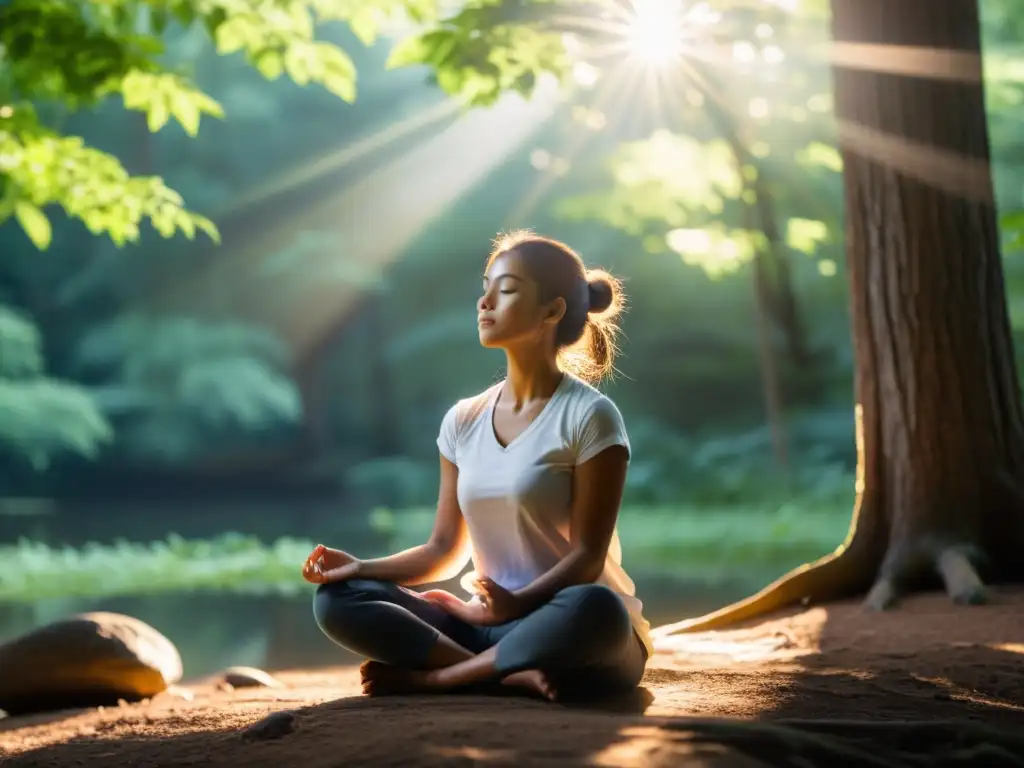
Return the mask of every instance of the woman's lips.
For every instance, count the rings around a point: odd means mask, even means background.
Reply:
[[[478,320],[478,326],[483,327],[489,327],[494,325],[494,320],[487,318],[482,318]]]

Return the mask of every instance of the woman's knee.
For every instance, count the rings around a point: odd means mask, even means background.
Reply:
[[[586,584],[573,586],[562,590],[557,594],[555,600],[563,606],[572,616],[572,620],[582,627],[598,629],[603,633],[627,635],[632,629],[632,623],[627,609],[620,596],[613,590],[606,586],[598,584]]]
[[[313,597],[313,610],[314,618],[321,630],[330,635],[336,634],[345,623],[346,616],[351,608],[371,600],[380,600],[387,595],[387,585],[382,582],[361,579],[322,584],[318,586]]]
[[[497,668],[504,674],[532,668],[559,670],[617,666],[631,638],[633,623],[619,595],[604,585],[588,584],[573,586],[562,590],[546,605],[524,619],[498,643]]]

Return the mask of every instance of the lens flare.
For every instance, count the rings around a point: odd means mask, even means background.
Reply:
[[[680,0],[633,0],[633,13],[627,28],[628,43],[633,54],[646,61],[656,65],[665,64],[680,56],[683,49],[681,30],[682,22],[682,10]]]

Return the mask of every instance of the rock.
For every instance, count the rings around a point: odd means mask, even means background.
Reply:
[[[293,732],[297,723],[297,719],[294,713],[289,711],[278,711],[255,723],[242,731],[241,736],[243,740],[271,740],[280,738]]]
[[[282,683],[265,671],[253,667],[235,666],[224,670],[221,676],[224,683],[234,688],[263,687],[282,687]]]
[[[40,627],[0,646],[0,708],[12,716],[60,709],[117,704],[118,699],[133,702],[161,693],[182,677],[182,664],[179,652],[170,640],[148,624],[128,616],[104,611],[78,615]]]

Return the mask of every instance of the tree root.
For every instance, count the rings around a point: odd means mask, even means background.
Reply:
[[[988,602],[987,591],[977,572],[964,553],[958,550],[950,548],[942,551],[936,559],[936,569],[941,577],[947,593],[956,605],[978,605]]]
[[[880,577],[872,587],[865,599],[864,606],[866,610],[879,612],[887,610],[892,607],[898,602],[899,596],[899,591],[893,579],[886,577]]]
[[[857,593],[869,583],[873,564],[864,556],[862,548],[854,547],[852,542],[831,554],[793,570],[754,595],[703,616],[684,620],[654,629],[651,635],[656,639],[674,634],[698,632],[719,629],[797,604],[811,604],[843,599]]]

